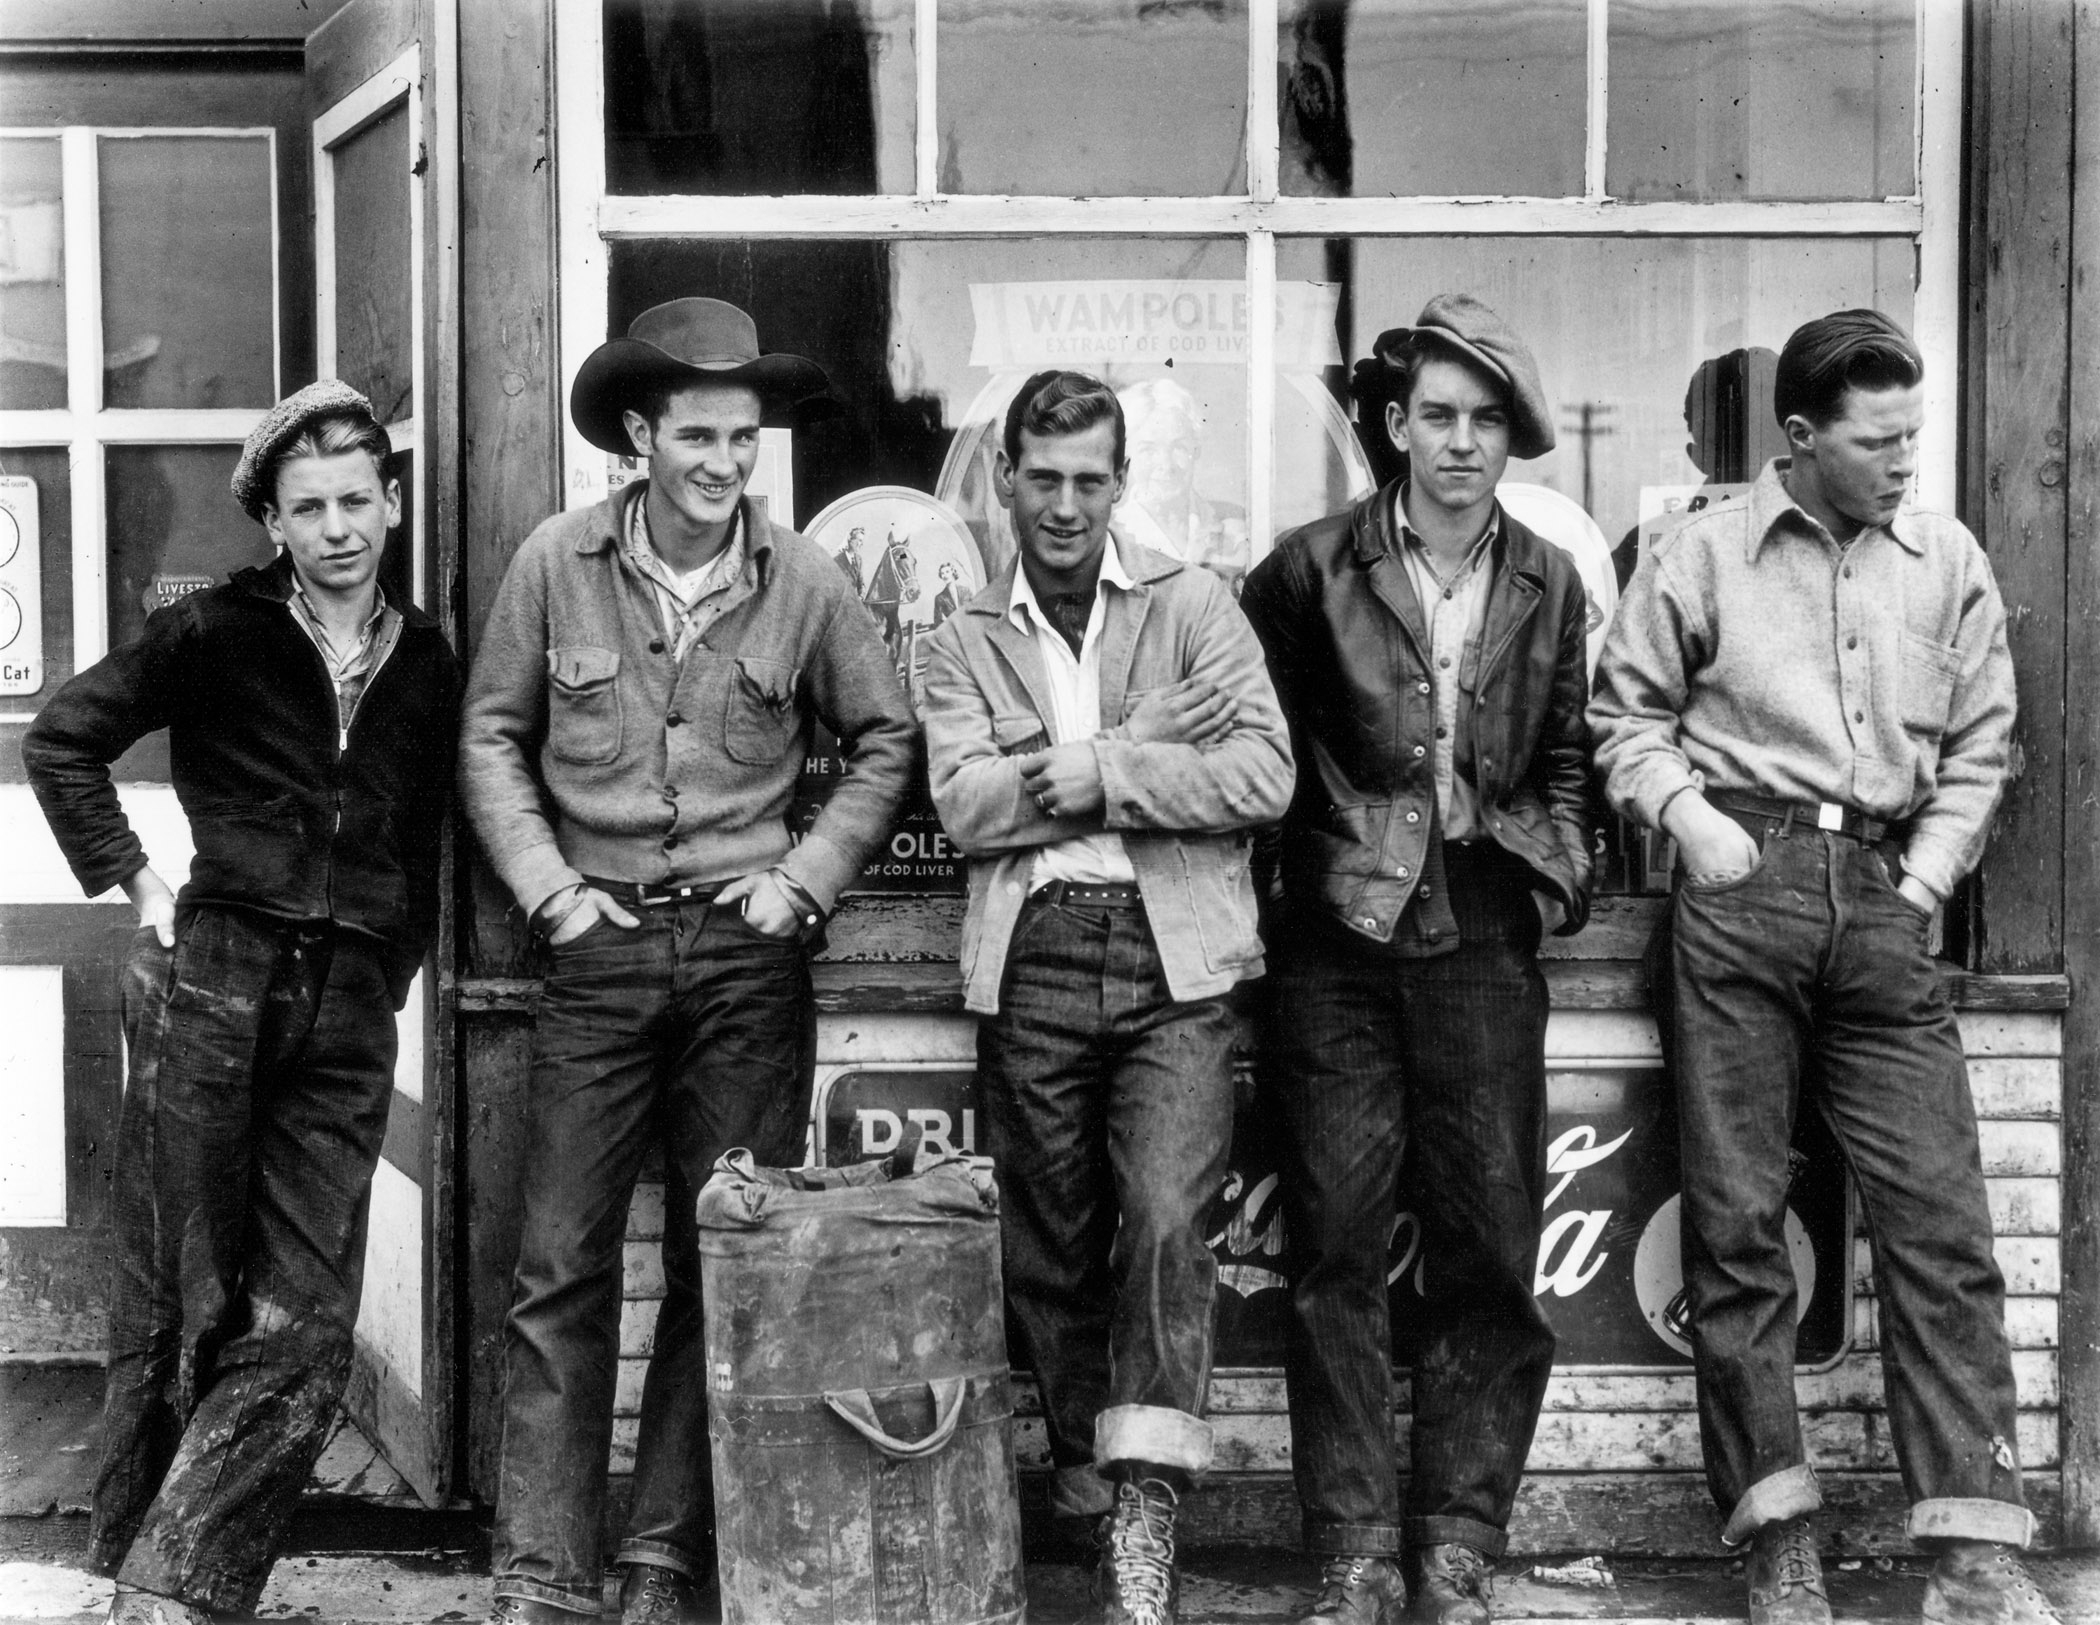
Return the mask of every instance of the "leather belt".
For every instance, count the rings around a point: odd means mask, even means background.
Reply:
[[[1792,827],[1835,833],[1869,846],[1878,845],[1893,834],[1889,821],[1873,818],[1840,803],[1805,803],[1727,792],[1708,795],[1709,802],[1738,821],[1754,820],[1762,824],[1778,826],[1782,834]]]
[[[1135,884],[1087,884],[1055,879],[1031,893],[1031,899],[1055,906],[1088,906],[1122,908],[1142,907],[1142,897]]]
[[[729,882],[718,881],[682,887],[654,886],[586,875],[582,877],[584,885],[604,892],[626,908],[651,908],[685,903],[710,903]]]

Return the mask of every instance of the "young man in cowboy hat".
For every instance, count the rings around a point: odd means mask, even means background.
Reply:
[[[2015,1555],[2034,1536],[2016,1451],[2016,1394],[1962,1038],[1927,940],[1930,917],[1979,858],[2008,772],[2016,699],[2004,609],[1985,553],[1957,519],[1906,507],[1924,421],[1923,359],[1908,333],[1880,312],[1850,309],[1806,323],[1787,340],[1776,365],[1772,409],[1792,455],[1769,462],[1746,497],[1713,505],[1643,556],[1606,642],[1590,711],[1609,797],[1627,815],[1673,836],[1683,857],[1668,919],[1671,1035],[1680,1121],[1685,1266],[1706,1470],[1729,1544],[1742,1545],[1753,1625],[1825,1625],[1831,1619],[1811,1519],[1822,1498],[1800,1429],[1794,1385],[1796,1287],[1785,1233],[1789,1142],[1798,1109],[1812,1100],[1841,1141],[1871,1229],[1890,1431],[1912,1504],[1907,1532],[1938,1555],[1922,1604],[1932,1625],[2041,1625],[2056,1618]]]
[[[881,638],[832,558],[745,496],[764,419],[825,388],[823,372],[800,356],[760,353],[750,317],[718,300],[689,297],[654,307],[584,361],[571,392],[572,418],[593,445],[647,459],[649,475],[594,507],[551,518],[526,539],[505,575],[475,660],[463,722],[461,793],[489,858],[550,947],[529,1079],[522,1236],[505,1342],[505,1417],[494,1541],[496,1618],[556,1622],[599,1608],[603,1509],[618,1351],[622,1239],[630,1193],[647,1149],[662,1146],[667,1170],[666,1288],[643,1394],[632,1509],[619,1551],[627,1625],[677,1625],[695,1617],[715,1567],[700,1268],[689,1217],[694,1194],[724,1150],[748,1146],[763,1164],[800,1160],[815,1048],[808,945],[840,893],[891,829],[916,758],[916,728]],[[817,720],[840,738],[848,766],[810,831],[793,844],[783,818]]]
[[[1410,473],[1347,510],[1285,535],[1250,575],[1241,601],[1265,647],[1303,769],[1281,838],[1282,930],[1273,933],[1268,1083],[1277,1111],[1293,1291],[1286,1357],[1295,1472],[1309,1546],[1328,1560],[1312,1622],[1397,1621],[1407,1589],[1420,1625],[1485,1625],[1488,1587],[1549,1375],[1555,1340],[1532,1296],[1544,1165],[1546,989],[1536,962],[1543,900],[1570,933],[1586,920],[1593,824],[1584,718],[1586,595],[1572,560],[1503,511],[1494,493],[1509,456],[1539,457],[1554,445],[1550,411],[1530,351],[1496,314],[1467,294],[1432,298],[1415,325],[1386,331],[1358,372],[1359,396],[1383,404],[1385,428]],[[1426,1259],[1413,1383],[1412,1467],[1404,1510],[1398,1498],[1391,1423],[1388,1246],[1402,1164]]]
[[[412,605],[390,601],[376,580],[389,529],[401,514],[388,439],[360,393],[323,381],[278,404],[248,438],[233,477],[233,495],[282,549],[277,560],[157,611],[139,638],[68,682],[45,706],[23,741],[23,760],[56,839],[88,895],[121,885],[140,914],[121,989],[129,1062],[110,1197],[114,1271],[103,1445],[90,1534],[93,1566],[119,1581],[111,1617],[121,1625],[182,1625],[253,1610],[349,1376],[368,1198],[394,1084],[397,1011],[434,933],[439,846],[452,777],[458,668],[441,629]],[[118,802],[109,767],[141,735],[169,729],[173,784],[196,843],[188,879],[177,894],[157,875]]]
[[[1250,829],[1281,815],[1293,780],[1289,746],[1258,646],[1218,577],[1110,536],[1109,518],[1127,477],[1122,406],[1104,383],[1081,373],[1047,372],[1028,379],[1010,407],[994,479],[1019,541],[1019,558],[931,636],[925,706],[933,796],[949,835],[972,859],[963,955],[968,1008],[981,1013],[979,1060],[990,1146],[1000,1168],[1008,1305],[1041,1385],[1056,1475],[1052,1510],[1104,1523],[1098,1584],[1108,1625],[1165,1625],[1174,1618],[1176,1503],[1210,1463],[1212,1433],[1202,1417],[1210,1365],[1215,1269],[1201,1223],[1225,1175],[1234,1107],[1230,988],[1262,972],[1247,859]]]

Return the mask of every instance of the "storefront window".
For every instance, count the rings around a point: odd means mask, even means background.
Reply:
[[[947,192],[1056,196],[1196,196],[1244,192],[1248,22],[1244,0],[939,0],[939,188]]]
[[[603,19],[606,84],[606,174],[609,188],[623,193],[860,194],[912,191],[916,93],[910,0],[621,0],[605,0]]]
[[[1916,8],[1912,0],[1865,0],[1837,7],[1818,0],[1612,0],[1609,12],[1609,193],[1627,199],[1868,199],[1915,191]]]
[[[111,446],[107,451],[109,562],[109,637],[112,648],[137,639],[150,612],[197,589],[225,581],[238,569],[269,562],[275,552],[265,529],[240,515],[227,491],[240,448],[236,446]]]
[[[1379,197],[1424,194],[1579,195],[1584,189],[1587,21],[1585,0],[1495,0],[1482,4],[1443,0],[1286,0],[1279,6],[1278,63],[1281,134],[1279,185],[1286,194]]]
[[[0,409],[64,408],[67,404],[64,238],[60,142],[54,139],[0,139]]]
[[[268,137],[106,136],[99,142],[106,400],[111,407],[180,408],[268,407],[276,398],[275,321],[257,314],[275,312],[274,172]]]
[[[337,375],[370,398],[381,424],[413,416],[411,245],[411,129],[406,98],[330,150],[333,164],[335,357]]]

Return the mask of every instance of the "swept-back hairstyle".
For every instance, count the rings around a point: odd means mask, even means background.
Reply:
[[[1900,325],[1878,311],[1852,308],[1804,323],[1790,336],[1779,357],[1773,385],[1773,411],[1782,429],[1790,418],[1798,415],[1820,429],[1842,414],[1846,392],[1853,388],[1874,390],[1911,387],[1924,379],[1924,361],[1915,343]]]
[[[1022,431],[1039,436],[1062,436],[1082,433],[1102,422],[1114,423],[1114,465],[1120,469],[1126,460],[1126,425],[1122,405],[1113,391],[1101,380],[1085,373],[1054,369],[1036,373],[1025,381],[1011,403],[1005,418],[1002,444],[1010,465],[1020,465]]]
[[[329,457],[357,451],[367,452],[374,460],[382,483],[393,476],[393,449],[385,427],[360,411],[345,409],[316,417],[272,452],[260,471],[259,489],[266,494],[263,500],[275,506],[278,476],[288,462],[303,457]]]

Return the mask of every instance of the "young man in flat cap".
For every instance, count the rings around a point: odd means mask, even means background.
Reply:
[[[1202,1221],[1225,1176],[1234,1108],[1230,988],[1262,972],[1248,860],[1250,830],[1282,814],[1293,778],[1286,731],[1256,643],[1219,577],[1110,535],[1109,518],[1128,476],[1122,406],[1101,380],[1055,370],[1030,377],[1009,407],[994,480],[1019,542],[1019,556],[931,637],[925,707],[932,792],[946,830],[972,861],[962,957],[968,1007],[980,1014],[979,1065],[990,1148],[999,1165],[1008,1306],[1041,1387],[1056,1475],[1053,1511],[1094,1521],[1101,1545],[1097,1589],[1105,1625],[1172,1625],[1176,1603],[1174,1533],[1178,1501],[1211,1463],[1211,1428],[1202,1418],[1209,1372],[1216,1271]]]
[[[278,559],[156,612],[140,637],[69,681],[45,706],[22,743],[28,774],[62,851],[89,896],[121,885],[140,915],[121,989],[128,1067],[110,1202],[114,1274],[103,1444],[90,1533],[93,1566],[119,1581],[111,1618],[120,1625],[187,1625],[253,1610],[347,1382],[362,1270],[368,1195],[395,1085],[396,1013],[434,933],[439,842],[452,780],[458,666],[437,623],[379,589],[377,569],[401,507],[388,438],[360,393],[323,381],[279,403],[248,438],[233,478],[233,495],[281,549]],[[139,737],[168,728],[173,786],[190,824],[196,856],[178,894],[158,875],[121,809],[109,766]]]
[[[2055,1618],[2014,1555],[2033,1536],[2016,1453],[2016,1399],[1963,1045],[1926,938],[1930,917],[1979,858],[2006,776],[2016,697],[2003,607],[1984,553],[1956,519],[1901,507],[1916,472],[1924,363],[1909,335],[1879,312],[1852,309],[1810,322],[1792,334],[1778,360],[1772,405],[1792,454],[1769,463],[1748,495],[1709,508],[1642,557],[1605,645],[1590,713],[1609,799],[1627,815],[1673,835],[1683,856],[1670,914],[1672,1043],[1680,1112],[1685,1262],[1706,1468],[1730,1544],[1745,1544],[1750,1618],[1758,1625],[1821,1625],[1831,1619],[1810,1520],[1821,1498],[1799,1426],[1794,1391],[1796,1288],[1785,1233],[1788,1143],[1805,1093],[1841,1140],[1873,1237],[1890,1427],[1911,1498],[1910,1536],[1939,1552],[1922,1609],[1933,1625],[2033,1625]]]
[[[1410,1588],[1412,1621],[1479,1625],[1553,1358],[1554,1338],[1532,1296],[1544,1167],[1546,989],[1536,962],[1545,903],[1569,934],[1587,918],[1593,821],[1587,761],[1584,587],[1570,558],[1501,510],[1494,493],[1509,456],[1538,457],[1554,445],[1550,414],[1530,351],[1491,310],[1464,294],[1433,298],[1415,325],[1386,331],[1357,375],[1410,474],[1347,510],[1285,535],[1249,576],[1241,602],[1266,649],[1301,771],[1281,833],[1281,930],[1273,931],[1267,1052],[1294,1266],[1286,1358],[1295,1473],[1309,1547],[1328,1561],[1310,1622],[1397,1622]],[[1399,1505],[1392,1437],[1387,1249],[1403,1165],[1425,1255],[1407,1505]]]
[[[584,361],[571,393],[573,420],[595,446],[647,459],[648,476],[591,508],[550,518],[525,541],[507,572],[476,654],[463,723],[461,792],[489,859],[548,943],[551,963],[536,1021],[528,1101],[522,1239],[505,1345],[505,1417],[494,1541],[496,1619],[556,1623],[600,1607],[602,1522],[618,1353],[622,1240],[631,1191],[648,1147],[663,1147],[667,1174],[666,1290],[643,1394],[633,1505],[619,1550],[626,1625],[680,1625],[696,1617],[715,1565],[699,1259],[690,1219],[694,1194],[725,1149],[748,1146],[762,1165],[800,1161],[815,1056],[809,944],[837,897],[892,828],[916,758],[916,728],[879,632],[833,560],[745,495],[764,418],[824,389],[823,372],[801,356],[760,353],[751,318],[721,301],[690,297],[654,307]],[[792,844],[784,814],[818,720],[840,738],[848,766],[811,830]]]

